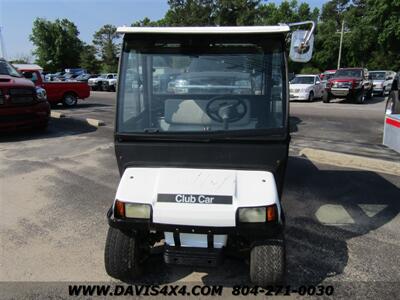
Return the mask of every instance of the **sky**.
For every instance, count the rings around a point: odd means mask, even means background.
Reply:
[[[87,43],[91,43],[94,32],[106,24],[112,24],[116,26],[129,25],[138,20],[148,17],[153,20],[157,20],[163,17],[168,8],[167,0],[33,0],[0,0],[0,24],[5,51],[4,56],[9,60],[28,55],[32,56],[31,52],[35,48],[29,40],[29,35],[31,34],[33,21],[38,17],[45,18],[52,21],[58,18],[67,18],[76,24],[80,33],[80,39]],[[312,7],[321,7],[327,0],[297,0],[300,2],[307,2]],[[273,2],[278,4],[283,1],[277,0],[271,0],[267,2]]]

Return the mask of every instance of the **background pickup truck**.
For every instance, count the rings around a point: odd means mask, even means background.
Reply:
[[[356,103],[360,104],[364,103],[366,99],[370,99],[372,96],[372,82],[369,78],[368,74],[368,70],[363,68],[343,68],[336,71],[335,75],[330,79],[329,79],[327,83],[325,92],[323,96],[323,102],[327,103],[333,98],[344,98],[352,101]]]
[[[43,80],[43,77],[39,69],[25,68],[23,66],[19,66],[18,70],[22,73],[24,77],[31,80],[37,87],[41,87],[45,89],[47,93],[47,99],[49,103],[53,105],[59,103],[63,103],[64,106],[71,107],[77,104],[78,99],[87,99],[90,95],[90,89],[87,83],[83,82],[48,82]]]
[[[24,78],[5,60],[0,58],[0,132],[24,128],[29,129],[33,128],[45,130],[48,124],[50,112],[50,108],[49,104],[46,100],[46,92],[41,88],[35,87],[32,82]]]

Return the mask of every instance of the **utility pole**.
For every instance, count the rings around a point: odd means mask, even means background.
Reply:
[[[338,60],[337,69],[340,69],[341,58],[342,48],[343,39],[344,31],[344,18],[342,21],[341,33],[340,42],[339,51]]]
[[[1,53],[0,58],[2,57],[6,59],[6,55],[4,41],[2,33],[2,28],[0,25],[0,47]]]

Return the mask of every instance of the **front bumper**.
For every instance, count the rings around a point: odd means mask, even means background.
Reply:
[[[49,120],[50,112],[50,106],[48,102],[41,102],[36,104],[27,106],[1,107],[0,110],[0,130],[4,131],[13,130],[20,128],[30,128],[43,126],[47,124]]]
[[[335,88],[331,87],[333,88],[327,89],[328,94],[336,98],[343,98],[352,97],[356,96],[360,91],[361,93],[361,89],[345,88]]]
[[[385,89],[383,88],[385,87],[375,87],[374,85],[373,89],[373,93],[383,93]]]
[[[307,93],[290,93],[290,100],[297,100],[304,101],[308,100],[309,94]]]
[[[112,208],[110,208],[107,213],[108,222],[110,226],[125,231],[130,231],[146,233],[151,231],[162,232],[172,232],[175,234],[185,233],[215,235],[231,235],[244,237],[249,241],[254,241],[264,239],[273,238],[280,235],[283,232],[284,224],[276,222],[256,223],[239,223],[233,227],[222,227],[200,226],[177,225],[173,224],[164,224],[154,223],[150,220],[128,219],[123,219],[115,218],[113,212]]]

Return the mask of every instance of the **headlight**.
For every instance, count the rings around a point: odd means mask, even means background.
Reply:
[[[255,207],[239,208],[238,211],[238,216],[239,222],[248,223],[260,223],[268,221],[268,222],[275,221],[277,216],[276,207],[276,205],[270,205],[272,206],[262,207]]]
[[[248,223],[265,222],[266,220],[266,207],[258,207],[256,208],[239,208],[238,217],[239,215],[239,221]]]
[[[40,102],[42,102],[47,100],[47,94],[45,89],[38,87],[36,88],[36,92],[37,100]]]
[[[114,206],[114,212],[117,217],[135,218],[138,219],[150,219],[151,213],[151,206],[147,204],[129,203],[122,202],[118,200],[116,200]]]
[[[183,94],[188,93],[188,87],[187,89],[188,82],[187,80],[183,80],[179,79],[181,80],[176,80],[174,86],[174,92],[177,94]]]

